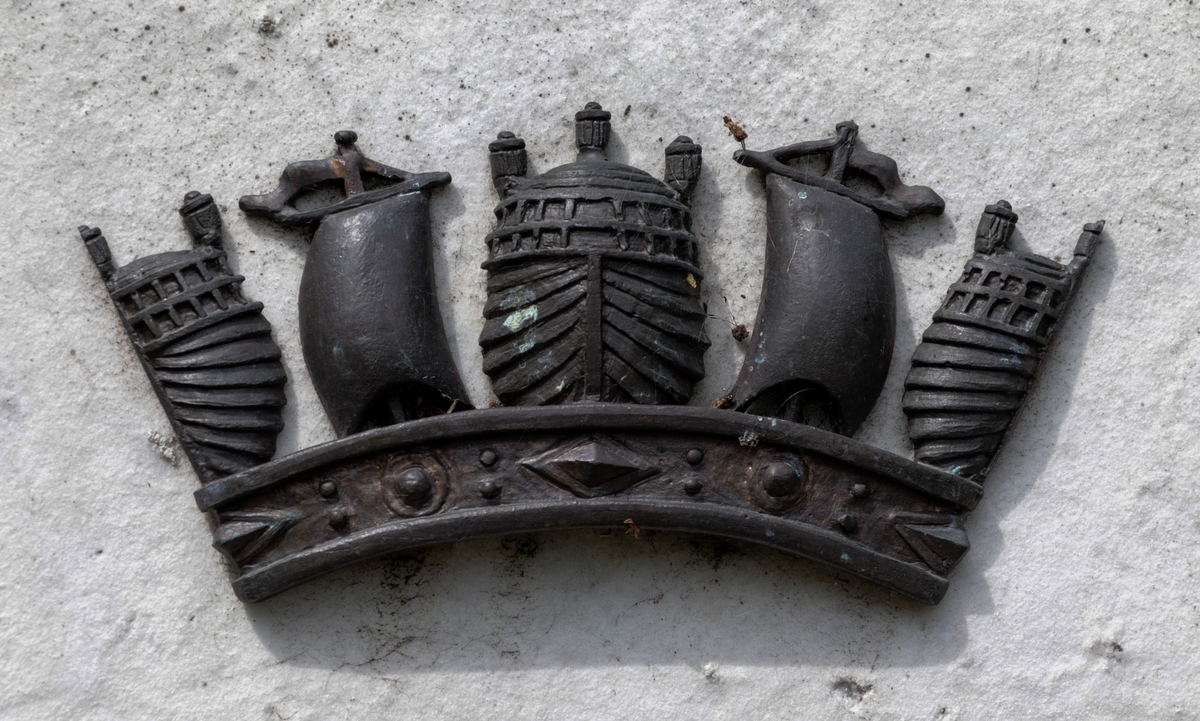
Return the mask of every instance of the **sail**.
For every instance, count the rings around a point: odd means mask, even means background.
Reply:
[[[731,394],[736,409],[784,418],[851,436],[872,409],[886,379],[895,339],[895,305],[893,276],[878,216],[906,218],[921,212],[940,213],[944,204],[932,189],[901,184],[894,160],[856,147],[857,127],[848,121],[839,125],[837,138],[796,144],[770,151],[738,151],[735,160],[763,172],[767,189],[768,235],[762,293],[750,345],[737,382]],[[813,154],[829,155],[828,169],[821,175],[811,175],[787,164],[789,160]],[[882,195],[867,196],[843,183],[848,173],[871,177],[883,190]]]
[[[772,416],[798,413],[812,425],[831,425],[831,429],[851,435],[872,408],[886,378],[894,343],[895,321],[893,274],[877,216],[869,209],[843,196],[772,174],[767,178],[768,218],[772,241],[767,246],[762,298],[746,358],[734,394],[739,406]]]
[[[467,397],[451,355],[436,297],[427,193],[416,192],[394,196],[329,216],[321,222],[313,238],[301,282],[299,304],[300,328],[305,361],[325,408],[339,436],[401,420],[445,412],[456,401],[465,406]]]
[[[315,224],[316,228],[301,281],[299,307],[301,339],[307,370],[338,437],[413,419],[471,407],[450,350],[440,313],[434,278],[428,192],[450,183],[449,173],[407,173],[364,157],[356,147],[357,135],[352,130],[335,133],[338,149],[331,159],[295,162],[286,167],[275,190],[266,194],[241,197],[240,207],[248,213],[264,216],[284,225]],[[323,184],[341,184],[347,196],[335,204],[302,211],[294,203],[303,194]],[[392,182],[368,191],[363,177]]]

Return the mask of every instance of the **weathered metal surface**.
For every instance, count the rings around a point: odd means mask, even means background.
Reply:
[[[328,160],[295,162],[284,170],[278,188],[268,195],[242,197],[241,209],[288,225],[315,223],[316,228],[301,281],[299,309],[301,339],[306,365],[329,418],[338,436],[470,406],[450,351],[438,305],[433,269],[428,192],[450,183],[449,173],[410,173],[385,166],[362,156],[355,145],[358,136],[349,130],[336,133],[338,153]],[[300,212],[294,202],[306,192],[330,183],[343,185],[347,199],[331,206]],[[395,183],[375,190],[364,190],[363,175]]]
[[[931,189],[901,184],[895,162],[856,146],[857,125],[842,122],[835,138],[734,155],[765,175],[768,203],[766,273],[752,341],[735,389],[714,408],[686,407],[708,348],[697,235],[692,232],[690,198],[701,173],[701,147],[683,135],[665,147],[665,180],[605,158],[612,117],[593,102],[575,116],[578,160],[530,178],[524,140],[504,131],[489,146],[498,225],[487,237],[488,296],[480,342],[487,375],[504,408],[453,413],[470,407],[446,340],[432,272],[429,191],[451,182],[448,173],[409,174],[361,156],[354,132],[339,131],[333,158],[290,164],[272,193],[241,198],[242,209],[286,225],[316,226],[300,289],[300,330],[306,364],[339,439],[268,463],[281,422],[283,370],[260,305],[245,300],[220,248],[220,219],[209,197],[190,194],[182,213],[198,249],[150,257],[116,270],[99,229],[81,230],[160,398],[204,485],[195,498],[217,521],[213,544],[239,568],[234,587],[242,599],[254,602],[344,565],[434,543],[567,528],[630,528],[712,534],[761,543],[853,573],[928,604],[942,599],[950,572],[970,547],[961,517],[980,500],[981,480],[1022,403],[1104,225],[1087,225],[1069,265],[1006,248],[1015,217],[1007,203],[988,207],[977,233],[976,252],[916,351],[904,401],[919,464],[849,438],[875,404],[888,370],[895,333],[893,277],[879,219],[942,212],[943,202]],[[298,208],[297,198],[325,184],[340,184],[347,197],[326,207]],[[819,175],[788,163],[814,154],[828,157]],[[865,194],[848,178],[858,174],[876,183],[881,194]],[[741,142],[746,133],[728,117],[726,123]]]
[[[497,227],[488,236],[488,299],[480,342],[493,389],[505,405],[542,405],[586,401],[674,404],[687,403],[694,384],[704,376],[703,356],[710,343],[702,327],[706,316],[699,293],[698,239],[692,232],[688,196],[700,174],[701,147],[681,135],[666,148],[667,181],[660,181],[641,170],[605,159],[611,115],[593,102],[576,115],[577,161],[526,179],[525,141],[505,131],[489,146],[494,184],[502,199],[496,209]]]
[[[104,280],[127,332],[181,444],[203,483],[267,462],[274,455],[276,437],[283,427],[281,411],[286,402],[283,390],[286,379],[278,347],[271,338],[271,325],[262,315],[263,304],[246,299],[240,286],[244,278],[231,272],[222,245],[222,222],[212,196],[189,192],[180,213],[196,248],[144,257],[118,268],[114,265],[109,248],[99,228],[80,227],[80,233]]]
[[[1105,222],[1086,225],[1076,245],[1073,259],[1066,265],[1044,257],[1010,250],[1009,239],[1018,219],[1010,204],[1003,200],[986,207],[976,230],[975,255],[967,264],[959,281],[954,283],[915,352],[903,402],[916,459],[966,477],[982,480],[1001,445],[1041,366],[1047,348],[1098,243]]]
[[[589,404],[547,408],[502,408],[424,419],[360,434],[300,452],[201,489],[196,495],[199,507],[216,513],[218,540],[228,524],[244,535],[248,518],[255,519],[261,534],[273,536],[239,558],[242,574],[233,584],[244,601],[256,601],[346,564],[434,543],[523,532],[579,528],[622,528],[631,520],[638,528],[716,534],[763,544],[825,563],[872,580],[925,603],[936,603],[946,591],[945,575],[969,547],[959,517],[979,500],[979,485],[835,434],[785,421],[705,408]]]
[[[850,121],[839,124],[837,138],[797,144],[770,151],[738,151],[734,159],[763,173],[767,188],[768,240],[760,305],[746,358],[732,396],[736,408],[816,425],[851,436],[872,409],[883,386],[891,359],[895,334],[895,303],[892,270],[877,215],[898,218],[943,211],[944,203],[931,189],[902,185],[894,161],[856,146],[857,126]],[[786,162],[816,154],[829,156],[824,174],[814,175],[790,166]],[[884,189],[879,197],[866,196],[844,184],[849,175],[869,176]]]

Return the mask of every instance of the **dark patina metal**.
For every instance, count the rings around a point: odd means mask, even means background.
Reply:
[[[231,273],[223,246],[221,216],[210,195],[188,192],[180,212],[195,249],[146,256],[121,267],[115,266],[108,245],[99,228],[79,227],[81,236],[103,278],[128,334],[179,440],[203,483],[262,464],[274,455],[277,434],[281,431],[286,375],[280,361],[280,350],[271,337],[271,325],[262,315],[263,303],[247,300],[240,286],[245,277]]]
[[[235,588],[242,600],[256,601],[352,562],[437,543],[534,531],[624,527],[628,518],[643,530],[685,531],[721,535],[759,543],[826,563],[877,582],[925,603],[936,603],[947,590],[946,574],[969,548],[960,516],[980,499],[981,486],[958,476],[913,462],[829,432],[781,420],[707,408],[613,404],[575,404],[555,407],[478,410],[404,423],[321,445],[203,487],[195,496],[202,509],[216,512],[220,527],[252,517],[272,539],[243,560]],[[337,484],[336,496],[321,492],[327,482]]]
[[[737,151],[735,161],[763,172],[767,188],[769,238],[760,305],[747,355],[732,395],[736,408],[811,424],[851,436],[873,407],[886,379],[895,339],[895,303],[892,271],[878,216],[905,219],[921,213],[941,214],[945,204],[931,189],[901,184],[896,165],[890,158],[864,150],[856,144],[858,128],[853,122],[842,122],[834,139],[799,143],[770,151]],[[828,156],[827,169],[819,175],[802,171],[786,162],[815,155]],[[882,196],[867,196],[844,183],[855,175],[868,177],[883,188]]]
[[[666,148],[666,181],[660,181],[643,171],[605,158],[610,131],[610,113],[593,102],[576,115],[577,161],[526,179],[525,141],[505,131],[489,147],[494,184],[502,199],[496,210],[497,227],[487,238],[488,301],[484,309],[485,325],[480,339],[486,370],[496,394],[505,405],[542,405],[584,401],[681,404],[689,400],[694,383],[704,376],[703,356],[710,343],[702,327],[706,316],[700,296],[699,240],[691,231],[690,193],[700,174],[701,148],[686,137],[677,138]]]
[[[238,597],[253,602],[350,563],[441,542],[567,528],[687,531],[725,536],[772,546],[862,576],[927,604],[943,598],[949,573],[970,547],[961,519],[981,498],[982,480],[1075,289],[1103,224],[1088,225],[1070,265],[1006,248],[1014,216],[1006,203],[988,207],[978,233],[977,251],[917,350],[904,401],[919,463],[850,438],[874,404],[887,372],[895,333],[893,281],[879,220],[942,212],[942,201],[931,189],[902,185],[894,161],[857,147],[854,123],[840,124],[837,137],[763,152],[742,149],[734,158],[765,175],[768,200],[767,274],[751,347],[736,387],[716,408],[687,407],[706,349],[698,238],[691,230],[690,198],[700,175],[701,148],[682,135],[666,147],[664,181],[604,157],[612,117],[592,102],[576,115],[577,161],[528,178],[524,140],[505,131],[489,146],[493,183],[501,199],[487,244],[488,297],[481,343],[485,369],[504,408],[470,410],[443,333],[431,265],[427,191],[450,182],[446,173],[409,174],[360,156],[353,133],[342,131],[334,158],[289,165],[274,193],[242,198],[242,209],[287,224],[317,224],[301,288],[301,327],[306,363],[340,437],[269,463],[264,433],[278,431],[283,376],[258,305],[245,302],[219,251],[219,221],[209,200],[190,196],[184,215],[202,247],[203,287],[230,287],[222,302],[251,319],[195,346],[208,306],[178,262],[149,259],[116,271],[97,230],[83,234],[203,483],[195,500],[217,518],[214,544],[238,566]],[[301,211],[294,202],[302,192],[329,182],[343,184],[347,199],[329,207]],[[257,453],[234,464],[221,455],[245,439],[198,442],[194,426],[258,439]],[[827,156],[827,168],[814,174],[787,163],[814,154]],[[203,370],[200,392],[180,380],[179,363]],[[873,180],[883,192],[864,195],[845,181],[856,174]],[[363,175],[393,184],[367,190]]]
[[[358,150],[354,131],[336,133],[337,153],[327,160],[295,162],[285,168],[277,188],[268,195],[244,196],[239,204],[246,213],[264,216],[285,225],[316,225],[300,287],[299,312],[301,338],[307,369],[338,436],[469,406],[448,344],[436,298],[428,204],[430,191],[452,182],[449,173],[408,173],[365,158]],[[330,206],[300,211],[294,203],[305,193],[329,184],[342,186],[347,198]],[[366,190],[364,179],[391,184]]]
[[[1048,258],[1008,249],[1010,237],[1018,218],[1006,200],[986,207],[976,230],[975,256],[968,262],[959,281],[954,284],[914,354],[903,403],[917,460],[972,479],[982,480],[1040,368],[1044,354],[1098,244],[1105,221],[1085,225],[1070,263],[1064,265]]]

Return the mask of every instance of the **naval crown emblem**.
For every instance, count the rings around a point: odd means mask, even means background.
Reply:
[[[912,359],[903,399],[915,461],[853,438],[884,388],[895,343],[896,292],[881,222],[943,212],[944,200],[928,187],[905,185],[893,159],[861,147],[854,122],[840,123],[834,136],[763,151],[741,148],[733,160],[760,173],[766,186],[768,239],[760,304],[737,381],[713,408],[689,405],[711,341],[705,331],[703,248],[692,226],[691,202],[702,172],[702,148],[685,135],[665,146],[663,179],[605,157],[613,117],[595,102],[575,114],[576,161],[530,176],[524,140],[505,130],[487,146],[497,221],[482,243],[488,290],[479,342],[497,406],[476,409],[467,396],[443,326],[433,268],[430,195],[451,182],[449,172],[406,172],[366,157],[352,131],[337,132],[333,157],[287,165],[274,191],[241,198],[241,210],[270,222],[312,229],[312,239],[299,289],[299,328],[304,361],[338,439],[273,460],[287,379],[270,325],[227,263],[220,212],[210,196],[189,192],[180,211],[195,248],[149,256],[118,267],[99,228],[79,229],[154,389],[202,484],[195,502],[215,517],[214,545],[235,565],[234,590],[245,602],[257,601],[347,564],[441,542],[565,528],[623,528],[715,534],[770,546],[864,577],[927,604],[946,594],[949,574],[970,547],[962,517],[979,502],[987,473],[1028,393],[1098,244],[1104,222],[1087,224],[1066,264],[1009,247],[1017,215],[1004,200],[987,206],[976,230],[975,251],[934,315]],[[296,200],[326,185],[342,188],[344,200],[303,210]]]

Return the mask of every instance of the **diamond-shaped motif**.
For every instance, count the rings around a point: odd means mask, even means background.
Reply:
[[[659,469],[631,450],[606,436],[592,435],[560,445],[521,463],[535,472],[581,497],[593,497],[614,494],[658,473]]]
[[[226,555],[240,567],[245,565],[266,548],[276,539],[303,517],[299,514],[285,511],[274,510],[254,513],[232,513],[223,515],[215,535],[213,546]]]
[[[962,558],[969,549],[970,545],[965,531],[956,523],[941,526],[918,524],[905,524],[901,523],[896,525],[896,529],[913,550],[932,568],[939,573],[948,573]]]

